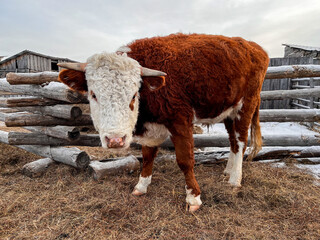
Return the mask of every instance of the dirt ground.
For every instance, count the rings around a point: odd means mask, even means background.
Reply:
[[[53,164],[45,174],[37,178],[30,178],[20,174],[21,166],[39,157],[11,146],[0,144],[0,239],[320,239],[320,187],[313,184],[314,180],[310,175],[295,170],[291,167],[285,169],[272,167],[264,163],[253,162],[244,164],[243,186],[236,190],[227,185],[227,180],[222,174],[224,164],[214,165],[200,165],[195,168],[196,175],[201,188],[203,205],[194,215],[185,211],[185,202],[184,177],[173,160],[162,160],[155,163],[153,178],[147,194],[141,197],[135,197],[130,194],[138,180],[139,172],[114,176],[95,182],[85,170],[80,171],[62,164]]]

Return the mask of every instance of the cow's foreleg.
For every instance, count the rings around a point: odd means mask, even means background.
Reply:
[[[172,131],[172,140],[175,146],[176,158],[178,165],[183,172],[185,176],[186,184],[186,201],[189,206],[189,211],[192,212],[196,211],[202,203],[200,197],[200,189],[195,177],[194,172],[194,155],[193,151],[194,145],[192,131],[192,126],[190,129],[185,127],[183,131]]]
[[[147,188],[148,186],[151,182],[152,175],[152,171],[154,159],[156,156],[158,149],[157,147],[152,147],[142,146],[143,161],[143,165],[138,184],[135,187],[132,193],[132,194],[137,196],[145,194],[147,192]]]

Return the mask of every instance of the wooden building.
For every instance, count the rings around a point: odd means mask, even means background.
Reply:
[[[287,56],[288,58],[297,57],[311,57],[315,59],[315,60],[319,60],[320,58],[320,47],[315,47],[305,46],[290,44],[283,44],[281,45],[285,46],[284,55],[285,59]]]
[[[49,56],[34,52],[27,50],[21,52],[10,57],[0,61],[0,78],[4,78],[8,72],[16,72],[27,73],[31,72],[54,71],[59,71],[58,63],[67,61],[70,62],[76,62],[66,58],[61,58]]]

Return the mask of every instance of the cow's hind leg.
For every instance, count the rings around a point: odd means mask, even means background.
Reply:
[[[235,123],[233,119],[228,118],[224,120],[225,127],[229,135],[230,147],[230,152],[226,167],[224,171],[225,176],[226,175],[230,175],[232,168],[234,164],[235,158],[235,149],[236,143],[235,130],[234,125]]]
[[[145,194],[147,192],[147,188],[151,182],[152,175],[152,171],[154,159],[157,155],[158,147],[152,147],[142,146],[143,161],[143,165],[138,184],[135,187],[132,193],[132,194],[137,196]]]
[[[256,108],[257,107],[252,104],[252,100],[248,101],[245,101],[241,109],[232,121],[231,119],[224,121],[229,134],[231,149],[229,161],[232,163],[232,166],[227,166],[226,170],[230,175],[229,182],[232,186],[239,187],[241,186],[242,174],[242,170],[243,156],[247,146],[248,136],[248,132],[253,114]]]
[[[200,189],[195,177],[194,172],[194,155],[193,151],[194,145],[192,130],[192,126],[189,127],[183,126],[182,127],[178,127],[174,129],[171,128],[170,131],[172,134],[171,138],[175,146],[176,158],[179,167],[183,172],[185,176],[186,184],[186,201],[189,207],[189,212],[193,212],[199,209],[202,202],[200,198]]]

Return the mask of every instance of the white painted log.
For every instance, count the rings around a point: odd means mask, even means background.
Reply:
[[[290,66],[286,66],[268,67],[268,69],[265,78],[268,79],[274,79],[289,78],[293,78],[314,77],[319,77],[320,75],[320,65],[288,65]]]
[[[38,85],[51,82],[53,81],[58,82],[58,77],[59,73],[57,72],[52,72],[46,71],[48,72],[30,73],[8,73],[6,76],[7,81],[12,85],[23,84],[38,84]]]
[[[59,118],[68,119],[74,119],[81,116],[82,115],[82,111],[79,107],[71,105],[55,105],[51,106],[32,106],[20,107],[16,107],[14,108],[20,111],[29,112],[39,114],[46,115]]]
[[[106,161],[92,161],[89,165],[89,170],[95,180],[98,180],[109,175],[112,175],[124,172],[126,172],[130,173],[139,169],[140,167],[140,163],[136,157],[132,155],[129,156],[124,158],[114,159]]]
[[[261,100],[273,100],[292,99],[302,97],[320,97],[320,88],[311,88],[309,89],[289,90],[282,90],[266,91],[262,91],[260,95],[261,96]]]
[[[90,115],[83,115],[74,119],[65,119],[48,116],[40,115],[42,114],[20,113],[13,113],[11,114],[6,114],[5,117],[4,121],[7,127],[12,127],[33,126],[54,126],[58,125],[73,126],[90,125],[92,124],[92,120]]]
[[[4,98],[0,98],[0,107],[16,107],[35,106],[49,106],[58,104],[67,103],[65,102],[59,101],[57,100],[40,97],[37,97],[29,96],[27,97],[16,97]]]
[[[56,126],[50,127],[34,126],[30,126],[28,127],[23,127],[26,129],[33,132],[39,132],[46,135],[57,138],[64,139],[70,141],[77,140],[80,136],[80,132],[79,128],[70,126]]]
[[[26,164],[23,166],[22,171],[23,174],[29,177],[36,177],[42,175],[53,162],[55,161],[50,158],[44,158]]]
[[[266,109],[264,110],[260,110],[259,113],[260,121],[263,122],[313,122],[320,121],[320,109]]]
[[[7,81],[6,79],[0,79],[0,91],[15,92],[17,93],[29,95],[40,96],[52,99],[69,102],[70,103],[79,103],[83,102],[86,103],[88,102],[86,96],[83,95],[78,92],[70,90],[67,86],[62,83],[56,82],[52,82],[45,86],[35,85],[10,85]]]

